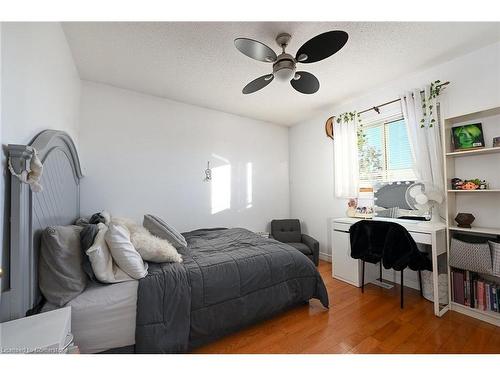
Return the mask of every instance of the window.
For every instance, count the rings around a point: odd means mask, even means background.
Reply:
[[[370,185],[374,182],[387,182],[405,180],[415,180],[415,174],[413,168],[413,159],[406,125],[404,120],[401,115],[360,125],[358,132],[358,145],[360,172],[360,179],[361,185]]]

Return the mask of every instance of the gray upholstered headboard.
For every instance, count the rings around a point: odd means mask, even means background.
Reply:
[[[43,191],[36,193],[32,192],[29,186],[11,175],[11,200],[10,215],[11,219],[10,238],[10,263],[8,271],[10,278],[10,288],[2,294],[1,307],[1,321],[22,317],[40,301],[40,295],[38,284],[38,258],[40,247],[40,235],[42,230],[48,226],[72,224],[79,216],[80,210],[80,200],[79,183],[82,176],[79,160],[75,145],[69,135],[65,132],[53,130],[46,130],[39,134],[29,146],[38,151],[38,156],[43,164],[43,174],[41,180]],[[8,145],[8,153],[14,170],[18,173],[28,168],[33,150],[25,145]]]

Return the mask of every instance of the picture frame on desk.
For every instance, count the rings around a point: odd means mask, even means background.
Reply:
[[[359,190],[358,197],[349,199],[348,204],[348,208],[346,212],[347,216],[350,217],[365,219],[369,219],[373,218],[374,214],[374,207],[373,188],[360,188]]]

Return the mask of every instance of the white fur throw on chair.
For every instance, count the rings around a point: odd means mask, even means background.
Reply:
[[[175,247],[166,240],[158,238],[150,233],[147,229],[130,219],[113,217],[112,222],[126,227],[130,233],[130,240],[138,252],[145,261],[160,263],[165,262],[182,262],[182,257],[177,251]]]

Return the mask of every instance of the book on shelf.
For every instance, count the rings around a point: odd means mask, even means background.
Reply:
[[[480,280],[479,279],[477,284],[478,302],[478,306],[477,308],[481,310],[485,310],[484,305],[484,294],[485,292],[484,287],[484,283]]]
[[[483,278],[480,274],[470,271],[456,269],[452,269],[451,273],[452,287],[452,301],[459,304],[483,311],[498,312],[500,313],[500,287],[499,283]]]

